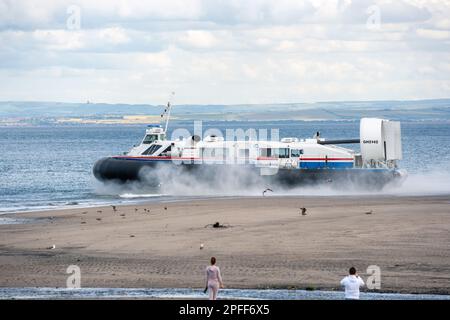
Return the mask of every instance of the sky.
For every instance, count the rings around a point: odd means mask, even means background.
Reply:
[[[0,0],[0,100],[84,102],[164,104],[174,91],[173,104],[255,104],[330,101],[450,98],[450,1],[388,0],[173,0],[148,1],[128,0],[38,0]]]

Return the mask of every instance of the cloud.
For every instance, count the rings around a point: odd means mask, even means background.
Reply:
[[[450,38],[450,31],[445,30],[441,30],[425,29],[421,28],[416,31],[418,36],[423,38],[437,40],[445,40]]]
[[[213,35],[210,31],[200,30],[189,30],[182,34],[179,38],[179,42],[183,45],[188,47],[205,49],[206,48],[211,48],[219,44],[219,39]]]
[[[0,0],[0,28],[7,29],[43,29],[64,28],[70,15],[66,10],[71,6],[76,6],[80,9],[83,28],[102,28],[118,24],[127,24],[131,29],[135,25],[140,26],[142,21],[159,22],[204,22],[203,26],[257,25],[285,25],[303,23],[354,23],[365,24],[368,17],[367,8],[375,4],[380,9],[384,23],[414,22],[423,21],[431,17],[430,11],[425,5],[420,5],[414,1],[360,0],[356,1],[346,0],[281,0],[277,1],[267,0],[252,0],[248,1],[228,0],[169,0],[163,1],[151,0],[147,1],[131,0],[100,0],[96,1],[84,0],[62,0],[58,1],[42,0],[34,2],[22,0]]]
[[[135,102],[163,103],[168,93],[175,90],[180,103],[295,102],[325,100],[433,98],[448,96],[449,81],[448,76],[450,41],[450,5],[448,1],[407,0],[400,1],[378,0],[282,0],[278,1],[260,0],[190,0],[143,1],[103,0],[95,1],[81,0],[41,1],[0,0],[0,100],[20,99],[80,101]],[[76,5],[80,10],[80,28],[68,28],[67,20],[70,16],[69,5]],[[370,5],[379,9],[380,25],[376,30],[367,27]]]
[[[129,36],[128,36],[126,31],[122,28],[116,27],[110,27],[112,28],[107,28],[100,30],[99,35],[99,37],[103,39],[107,42],[114,44],[121,44],[129,42],[130,40]]]
[[[172,62],[170,57],[168,53],[162,52],[158,53],[149,53],[138,55],[138,59],[137,61],[142,64],[146,67],[169,68],[172,64]]]

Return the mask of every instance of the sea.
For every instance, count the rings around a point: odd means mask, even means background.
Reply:
[[[221,191],[215,194],[213,185],[206,196],[203,192],[193,193],[182,186],[173,190],[167,190],[163,193],[140,186],[106,185],[97,181],[92,174],[92,168],[96,160],[106,156],[122,154],[141,141],[145,133],[146,125],[81,125],[14,126],[0,127],[0,214],[23,211],[96,206],[115,204],[123,204],[147,201],[178,201],[185,198],[212,196],[256,196],[261,194],[252,190],[231,190],[225,194]],[[402,185],[378,191],[381,194],[404,195],[419,195],[450,194],[450,123],[447,119],[440,121],[406,121],[401,123],[402,131],[403,158],[398,165],[409,174]],[[359,138],[359,121],[202,121],[202,134],[222,132],[225,137],[227,130],[256,130],[259,138],[266,131],[270,137],[271,130],[277,130],[280,138],[287,137],[310,138],[318,131],[323,139]],[[364,190],[349,190],[313,189],[306,187],[296,189],[290,194],[323,196],[341,194],[364,193]],[[186,121],[171,121],[167,136],[184,129],[194,133],[194,122]],[[358,150],[359,145],[344,146]],[[275,189],[273,195],[279,195]]]

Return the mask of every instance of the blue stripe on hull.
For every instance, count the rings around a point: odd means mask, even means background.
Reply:
[[[299,164],[299,168],[304,169],[311,169],[332,168],[353,168],[353,162],[324,162],[319,161],[317,162],[300,162]]]

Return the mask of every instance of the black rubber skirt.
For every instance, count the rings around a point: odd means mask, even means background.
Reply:
[[[107,157],[97,161],[93,168],[93,174],[99,181],[116,181],[120,182],[139,181],[152,185],[156,185],[185,176],[192,180],[219,184],[224,180],[235,179],[239,185],[246,184],[250,185],[256,182],[266,185],[283,185],[287,187],[301,185],[327,184],[334,185],[341,189],[353,188],[358,185],[364,188],[377,190],[392,182],[400,181],[401,179],[396,170],[345,169],[341,170],[322,168],[324,169],[279,169],[274,175],[260,175],[261,169],[252,165],[237,166],[221,165],[197,164],[190,163],[176,164],[171,161],[144,161],[111,157]]]

